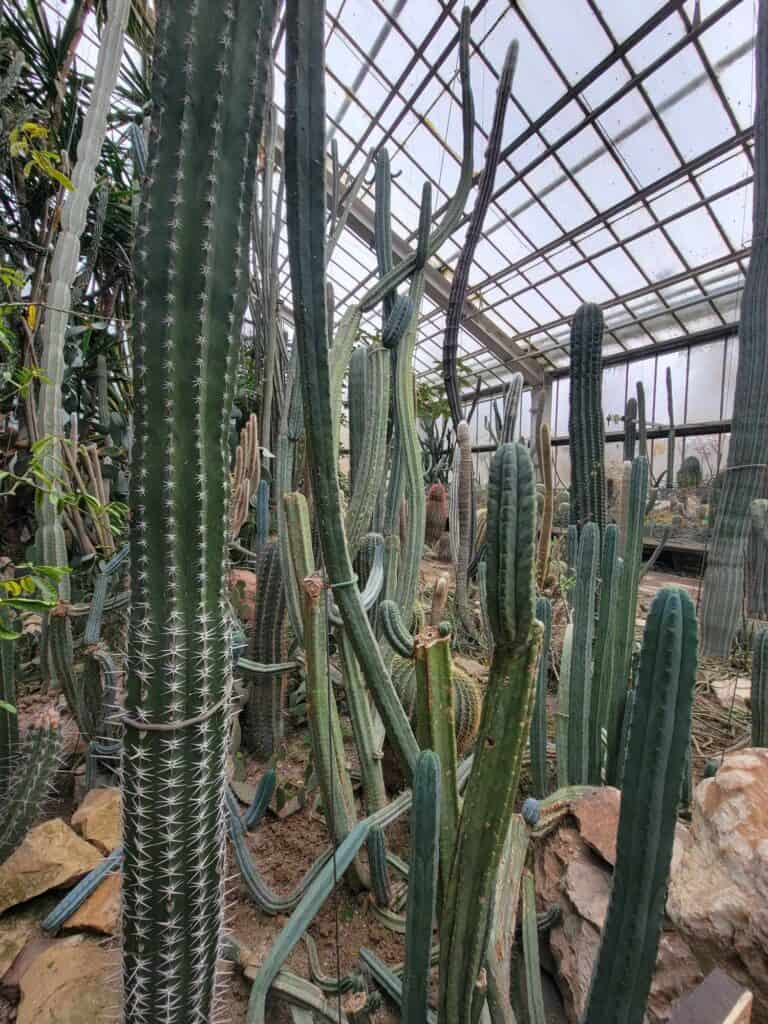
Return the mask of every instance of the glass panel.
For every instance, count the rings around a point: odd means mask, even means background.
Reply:
[[[649,428],[654,421],[654,393],[655,371],[655,356],[650,358],[628,364],[628,382],[627,397],[637,397],[636,384],[642,382],[645,393],[645,399],[646,421]]]
[[[738,360],[739,342],[737,337],[728,338],[725,364],[724,385],[724,397],[723,418],[730,419],[733,413],[734,398]]]
[[[567,436],[570,407],[569,397],[570,393],[570,379],[567,377],[562,377],[557,380],[557,385],[555,425],[554,435],[557,437],[562,436]]]
[[[622,429],[625,406],[625,393],[627,364],[606,367],[603,372],[602,391],[602,407],[607,431]]]
[[[686,423],[692,423],[719,420],[723,369],[724,342],[716,342],[692,347],[690,353],[688,391],[688,405],[686,415]]]
[[[666,378],[667,368],[671,371],[673,414],[675,423],[679,424],[684,423],[687,358],[687,350],[681,350],[676,352],[659,355],[657,366],[657,394],[653,418],[655,423],[664,426],[669,424]]]

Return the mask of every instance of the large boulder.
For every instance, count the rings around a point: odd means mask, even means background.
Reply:
[[[768,1022],[768,822],[768,749],[753,748],[727,754],[716,776],[702,781],[695,790],[692,813],[691,840],[674,866],[670,882],[667,908],[669,915],[706,970],[718,966],[755,993],[754,1022]]]
[[[561,913],[560,920],[549,933],[550,947],[568,1020],[576,1024],[583,1014],[609,903],[620,807],[620,792],[609,787],[601,787],[591,791],[577,801],[558,829],[536,845],[536,883],[540,906],[559,905]],[[692,988],[703,977],[695,958],[683,939],[666,923],[662,935],[645,1019],[648,1024],[658,1024],[669,1019],[672,1005],[678,997]]]
[[[45,822],[31,829],[21,845],[0,867],[0,914],[13,907],[52,889],[64,888],[75,883],[99,863],[102,859],[101,853],[92,845],[81,838],[61,819],[56,818]]]
[[[40,953],[25,971],[20,983],[21,997],[16,1024],[89,1024],[114,1017],[118,1009],[118,999],[114,978],[118,965],[116,952],[107,950],[98,941],[77,936],[54,942]]]
[[[120,791],[115,787],[93,788],[87,793],[82,802],[71,818],[71,825],[82,837],[106,854],[110,853],[122,842],[121,803]]]

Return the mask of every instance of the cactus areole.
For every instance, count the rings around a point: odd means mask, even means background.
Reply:
[[[135,434],[131,488],[131,536],[132,592],[123,761],[124,864],[123,885],[123,1013],[126,1024],[202,1024],[212,1019],[215,975],[221,937],[224,878],[224,796],[227,716],[231,677],[231,646],[225,604],[225,574],[229,526],[229,473],[228,434],[242,317],[246,298],[249,223],[275,9],[272,0],[170,0],[160,6],[153,63],[151,125],[147,171],[135,250],[136,303],[133,327]]]

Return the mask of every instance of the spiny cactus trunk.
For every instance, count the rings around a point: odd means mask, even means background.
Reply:
[[[211,1020],[222,920],[224,878],[224,772],[232,655],[225,594],[229,516],[229,425],[246,288],[250,212],[275,9],[271,0],[176,0],[161,5],[153,65],[151,131],[146,180],[135,254],[137,298],[134,326],[135,431],[131,499],[132,595],[123,759],[124,866],[123,881],[123,979],[125,1024],[202,1024]]]
[[[572,477],[571,490],[571,522],[580,529],[587,522],[596,522],[602,534],[606,521],[606,504],[604,458],[604,423],[602,411],[602,358],[603,314],[599,307],[586,302],[576,312],[571,326],[570,400],[569,441]]]

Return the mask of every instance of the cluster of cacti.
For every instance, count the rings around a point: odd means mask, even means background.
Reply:
[[[606,524],[606,492],[604,462],[604,438],[605,426],[602,410],[602,364],[603,312],[596,304],[586,303],[579,307],[571,324],[569,443],[571,462],[571,523],[581,529],[586,522],[594,522],[602,532]]]
[[[124,851],[122,932],[123,940],[124,1019],[130,1024],[163,1019],[167,1024],[210,1019],[221,932],[224,882],[224,791],[232,659],[225,581],[229,536],[229,429],[242,317],[246,300],[250,217],[275,13],[271,0],[235,5],[185,1],[160,8],[153,61],[151,124],[146,180],[134,254],[137,297],[133,325],[135,428],[131,490],[132,599],[124,715],[123,772]]]
[[[765,372],[766,296],[768,292],[768,237],[764,228],[768,217],[768,4],[760,3],[757,16],[755,120],[755,183],[753,193],[753,239],[751,256],[744,284],[739,325],[739,355],[734,397],[728,460],[711,543],[708,552],[701,611],[702,654],[729,656],[738,625],[744,588],[744,573],[749,577],[753,567],[745,560],[752,500],[766,497],[768,436],[768,392]]]
[[[518,372],[512,375],[509,382],[504,388],[502,409],[500,413],[496,402],[492,403],[493,422],[486,418],[485,427],[494,445],[498,445],[514,441],[516,432],[523,386],[523,375]]]

